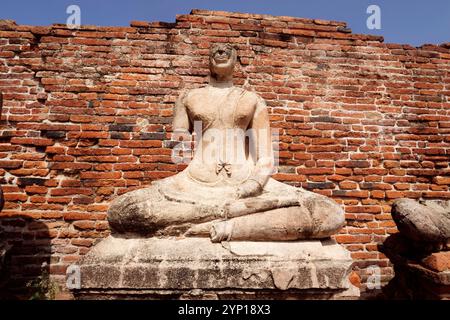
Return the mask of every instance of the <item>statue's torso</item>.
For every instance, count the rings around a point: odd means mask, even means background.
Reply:
[[[208,86],[206,87],[192,90],[187,93],[185,101],[185,105],[187,109],[189,118],[192,122],[197,121],[201,121],[203,125],[203,130],[214,128],[218,129],[233,128],[247,129],[255,110],[257,99],[256,94],[241,88],[236,87],[224,88],[217,88]]]
[[[238,185],[247,179],[250,175],[255,163],[248,153],[249,144],[248,139],[244,139],[246,131],[249,127],[253,118],[257,102],[257,95],[253,93],[237,87],[225,88],[217,88],[208,86],[189,91],[184,102],[186,107],[189,119],[197,133],[202,132],[202,136],[199,140],[194,157],[187,169],[187,173],[190,178],[200,183],[213,184]]]

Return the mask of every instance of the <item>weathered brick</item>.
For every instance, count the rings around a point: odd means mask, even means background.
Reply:
[[[336,235],[335,238],[339,243],[367,243],[371,241],[371,236],[369,235],[348,235],[338,234],[340,235]]]
[[[37,178],[22,178],[22,177],[17,179],[17,184],[20,186],[28,186],[35,185],[42,186],[46,184],[48,180],[49,179]]]
[[[432,254],[422,260],[422,264],[429,268],[438,272],[442,272],[448,270],[450,270],[450,252],[448,251],[444,251],[442,252],[432,253]]]
[[[347,190],[353,190],[357,188],[358,186],[359,185],[355,182],[351,181],[342,181],[339,183],[339,187],[342,189]]]
[[[121,172],[100,172],[86,171],[80,173],[80,178],[83,179],[118,179],[122,176]]]
[[[46,194],[48,190],[49,189],[43,186],[26,186],[25,189],[26,193],[31,194]]]
[[[14,144],[28,145],[43,146],[49,146],[54,144],[54,142],[52,139],[38,138],[28,138],[14,137],[11,139],[11,143]]]
[[[57,196],[76,195],[80,194],[85,195],[89,195],[93,194],[93,190],[89,188],[59,188],[55,189],[52,189],[49,193],[53,196]]]
[[[433,182],[439,185],[450,185],[450,176],[443,177],[439,176],[433,178]]]
[[[18,161],[4,160],[0,160],[0,168],[12,169],[16,169],[22,167],[23,163],[23,161]]]

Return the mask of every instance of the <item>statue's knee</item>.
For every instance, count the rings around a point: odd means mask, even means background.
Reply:
[[[345,213],[343,209],[336,203],[333,200],[333,206],[330,205],[330,209],[327,214],[322,227],[322,231],[324,235],[329,236],[333,235],[339,232],[345,224],[346,223],[345,218]]]
[[[149,209],[150,201],[146,195],[145,190],[141,189],[124,194],[118,197],[112,202],[108,211],[108,221],[113,232],[118,233],[132,233],[147,234],[152,232],[155,227],[148,222],[152,220],[148,218],[151,213]]]
[[[344,211],[341,206],[331,199],[321,195],[317,195],[317,194],[307,200],[307,206],[311,214],[312,219],[316,229],[314,237],[321,238],[328,237],[332,235],[337,233],[345,224],[345,215]]]

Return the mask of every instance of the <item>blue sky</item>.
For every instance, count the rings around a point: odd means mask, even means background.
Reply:
[[[313,0],[202,0],[165,0],[161,1],[139,0],[46,0],[33,1],[16,0],[2,2],[0,9],[0,19],[14,19],[18,24],[41,25],[49,25],[53,23],[65,23],[68,16],[66,9],[70,4],[75,4],[81,7],[81,24],[97,25],[128,26],[131,20],[160,21],[173,22],[176,14],[187,14],[193,8],[269,14],[276,15],[285,15],[308,18],[316,18],[345,21],[354,33],[360,33],[381,35],[385,37],[385,42],[394,43],[405,43],[417,46],[426,43],[439,44],[445,42],[450,42],[450,0],[429,0],[425,1],[415,0],[344,0],[337,1]],[[381,30],[369,30],[366,25],[366,21],[369,16],[366,12],[367,7],[372,4],[378,5],[381,10]]]

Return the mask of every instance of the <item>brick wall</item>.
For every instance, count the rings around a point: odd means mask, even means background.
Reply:
[[[397,44],[384,44],[382,37],[354,34],[341,22],[260,15],[194,10],[190,15],[178,15],[175,23],[153,22],[132,22],[130,27],[109,27],[85,26],[73,31],[62,25],[43,27],[17,25],[10,21],[0,21],[0,90],[3,94],[3,112],[0,125],[0,174],[6,202],[0,220],[8,241],[13,244],[12,279],[39,274],[42,261],[46,263],[51,274],[63,279],[65,269],[109,233],[106,212],[111,199],[131,189],[145,187],[153,180],[169,176],[185,168],[171,162],[169,149],[164,141],[170,138],[173,103],[181,89],[201,86],[207,82],[208,68],[207,57],[211,42],[230,42],[238,48],[239,62],[235,83],[257,91],[266,100],[270,110],[272,126],[280,129],[280,167],[276,179],[332,197],[346,207],[347,226],[335,238],[350,250],[363,283],[370,265],[380,265],[384,281],[392,277],[392,270],[385,256],[378,251],[377,245],[396,230],[390,214],[390,204],[395,198],[437,199],[450,198],[450,99],[450,44],[423,46],[419,48]]]

